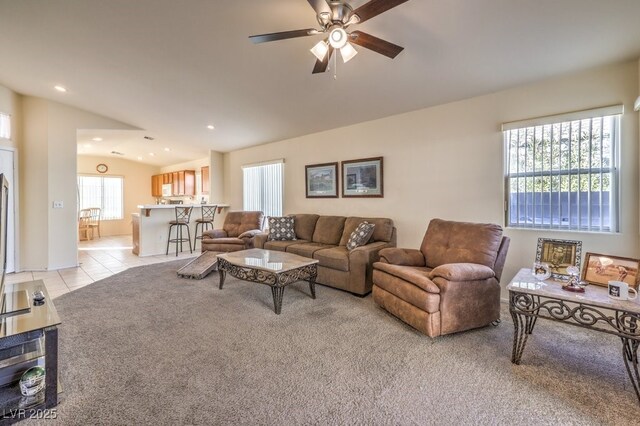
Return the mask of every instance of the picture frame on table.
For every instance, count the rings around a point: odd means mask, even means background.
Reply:
[[[306,198],[339,198],[339,185],[338,162],[334,162],[332,163],[327,163],[308,165],[305,166],[305,176]]]
[[[383,174],[383,157],[375,157],[361,159],[342,161],[342,198],[357,197],[378,197],[380,198],[384,196]]]
[[[536,262],[546,263],[550,266],[551,276],[556,279],[564,279],[569,277],[569,273],[567,272],[567,268],[573,266],[579,269],[581,264],[582,242],[574,240],[564,240],[543,238],[539,238],[536,253]]]
[[[609,281],[622,281],[626,283],[631,287],[637,290],[639,282],[640,259],[631,258],[595,253],[587,252],[585,256],[585,260],[581,278],[582,280],[595,285],[607,287]]]

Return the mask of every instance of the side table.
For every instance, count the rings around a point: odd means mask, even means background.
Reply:
[[[637,397],[640,403],[640,376],[638,368],[638,356],[637,351],[640,344],[640,304],[635,301],[622,301],[609,298],[606,288],[593,285],[587,286],[585,293],[574,293],[563,290],[559,282],[549,281],[539,281],[534,278],[530,269],[522,268],[507,286],[509,293],[509,305],[514,324],[514,337],[511,362],[515,364],[520,364],[527,338],[533,331],[538,318],[546,319],[618,336],[622,343],[622,357],[629,377],[633,385]]]

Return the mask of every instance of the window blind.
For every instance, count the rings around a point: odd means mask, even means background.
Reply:
[[[265,216],[282,216],[283,196],[283,179],[284,163],[281,161],[243,166],[243,206],[244,210],[253,211],[262,211]]]
[[[591,110],[580,115],[572,114],[524,121],[514,125],[510,123],[503,127],[506,150],[506,201],[506,223],[509,227],[555,229],[583,231],[617,232],[618,207],[617,186],[618,170],[617,152],[619,144],[621,108],[608,107],[604,109]],[[610,115],[596,116],[599,112]]]
[[[123,190],[124,178],[117,176],[104,176],[78,175],[78,210],[97,207],[101,209],[101,220],[118,220],[123,219]]]

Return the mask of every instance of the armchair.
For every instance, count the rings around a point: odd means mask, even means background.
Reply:
[[[263,221],[263,212],[259,211],[233,211],[227,213],[222,229],[216,229],[205,231],[202,237],[202,252],[207,251],[230,252],[254,248],[254,237],[261,233],[261,229]]]
[[[502,234],[502,229],[499,225],[457,222],[434,219],[429,224],[420,249],[387,248],[380,251],[380,261],[373,264],[373,300],[382,308],[428,336],[434,337],[485,326],[500,318],[500,279],[508,250],[510,239]]]

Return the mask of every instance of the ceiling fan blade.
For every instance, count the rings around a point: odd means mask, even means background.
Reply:
[[[315,35],[321,33],[318,30],[312,28],[308,29],[296,30],[280,32],[257,35],[253,35],[249,37],[254,44],[273,41]]]
[[[407,2],[409,0],[372,0],[367,3],[354,10],[353,14],[357,15],[360,19],[359,23],[361,23],[378,15],[403,3]]]
[[[359,31],[352,31],[349,40],[353,43],[388,57],[392,59],[396,57],[404,48],[366,33]]]
[[[312,74],[321,73],[325,72],[328,68],[329,62],[334,51],[333,47],[329,45],[329,49],[323,61],[317,60],[313,69]]]
[[[332,12],[330,7],[326,0],[308,0],[309,3],[316,13],[318,15],[323,12],[329,13],[330,17]]]

